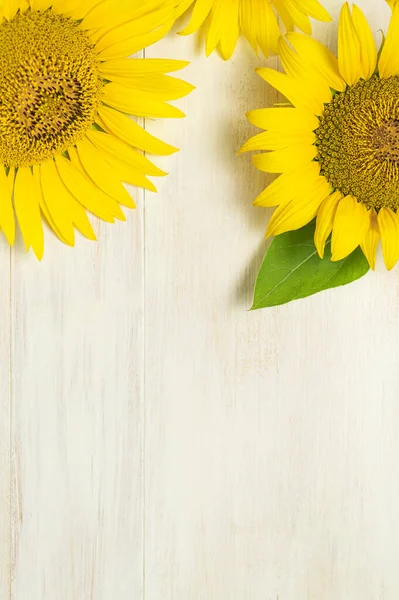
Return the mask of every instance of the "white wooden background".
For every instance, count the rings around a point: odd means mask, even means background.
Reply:
[[[199,88],[182,104],[189,117],[183,121],[147,123],[149,130],[183,149],[179,155],[157,161],[171,173],[159,183],[160,195],[136,193],[139,210],[128,214],[127,224],[97,224],[98,245],[80,239],[75,250],[63,246],[48,233],[43,264],[24,254],[20,240],[11,253],[3,241],[0,245],[0,600],[398,600],[399,590],[399,269],[387,274],[382,268],[353,285],[278,308],[248,313],[254,279],[266,246],[263,236],[269,213],[250,204],[266,181],[251,165],[250,157],[235,157],[236,150],[253,131],[245,120],[245,111],[272,103],[275,97],[253,70],[260,62],[243,42],[228,64],[215,55],[205,60],[198,38],[170,36],[145,54],[192,60],[184,76]],[[387,24],[389,12],[383,0],[358,0],[377,30]],[[336,24],[314,26],[317,37],[335,46]],[[325,0],[324,4],[337,17],[341,1]]]

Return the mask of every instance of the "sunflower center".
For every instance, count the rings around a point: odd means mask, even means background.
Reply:
[[[361,81],[341,94],[337,93],[326,107],[323,115],[320,119],[320,125],[316,131],[316,143],[321,170],[321,174],[325,176],[334,189],[341,191],[345,195],[353,195],[368,208],[374,208],[378,211],[381,207],[388,207],[396,211],[399,207],[399,76],[381,79],[376,75],[367,81]]]
[[[93,45],[86,33],[78,28],[78,22],[48,10],[44,12],[28,10],[22,14],[18,13],[11,21],[4,21],[0,26],[0,162],[9,167],[19,167],[40,164],[55,154],[60,153],[83,138],[84,134],[94,121],[101,94],[101,81],[98,68],[99,64]]]

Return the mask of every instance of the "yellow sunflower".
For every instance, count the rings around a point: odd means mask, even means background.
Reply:
[[[164,155],[173,153],[176,149],[153,137],[128,116],[149,117],[182,117],[183,113],[166,102],[182,97],[190,91],[193,86],[165,74],[181,69],[188,64],[181,61],[125,58],[163,36],[170,26],[163,11],[154,10],[160,1],[117,0],[4,0],[0,6],[0,162],[0,226],[10,244],[14,242],[17,219],[27,248],[32,247],[39,260],[43,254],[42,214],[59,238],[68,245],[74,245],[74,227],[89,239],[96,239],[85,208],[107,222],[125,218],[120,205],[134,209],[134,203],[122,182],[154,190],[154,186],[146,177],[165,174],[148,160],[141,151]]]
[[[173,12],[173,7],[170,8],[170,18],[180,16],[192,6],[192,12],[189,24],[181,33],[185,35],[195,33],[207,20],[209,25],[206,44],[206,54],[210,55],[218,46],[224,59],[229,59],[234,50],[241,31],[257,53],[259,48],[265,56],[278,53],[278,41],[281,34],[278,22],[279,16],[287,31],[292,31],[295,26],[307,34],[311,34],[311,25],[309,17],[324,21],[330,21],[331,17],[317,0],[175,0],[177,11]]]
[[[280,41],[281,58],[286,74],[267,68],[258,70],[260,75],[287,98],[292,106],[254,110],[248,114],[248,120],[266,131],[250,139],[241,150],[269,150],[253,156],[255,165],[262,171],[282,174],[259,195],[254,204],[261,206],[277,206],[269,224],[267,235],[275,235],[300,228],[316,217],[315,245],[321,258],[324,254],[325,244],[331,233],[332,260],[337,261],[344,258],[360,245],[371,267],[375,268],[377,246],[381,238],[386,267],[391,270],[399,258],[399,57],[397,46],[399,35],[399,3],[395,4],[387,35],[378,54],[370,27],[359,8],[345,3],[340,14],[338,37],[338,59],[322,44],[298,33],[290,33]]]

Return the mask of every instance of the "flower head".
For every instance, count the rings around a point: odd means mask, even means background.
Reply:
[[[265,56],[279,52],[278,41],[281,34],[278,22],[279,16],[287,31],[293,30],[295,26],[307,34],[311,34],[311,25],[309,17],[324,21],[332,20],[318,0],[174,0],[176,7],[176,15],[179,16],[192,7],[191,19],[188,25],[181,33],[186,34],[194,33],[203,26],[206,20],[209,24],[206,45],[206,52],[209,56],[218,46],[224,59],[229,59],[234,51],[240,32],[246,37],[255,51],[261,50]]]
[[[0,224],[10,244],[14,242],[17,220],[27,248],[31,247],[40,259],[43,253],[42,214],[59,238],[67,244],[73,245],[75,227],[87,238],[96,239],[85,209],[105,220],[125,219],[121,205],[134,209],[134,202],[121,182],[156,190],[147,177],[165,174],[140,153],[171,154],[175,149],[156,139],[129,118],[129,114],[141,117],[179,117],[184,115],[166,101],[182,97],[193,88],[188,84],[165,74],[183,68],[187,63],[180,61],[133,59],[126,58],[164,35],[170,25],[152,0],[134,1],[96,0],[3,0],[0,11]]]
[[[289,33],[286,40],[280,40],[281,59],[286,75],[270,69],[260,69],[258,74],[288,98],[292,107],[259,109],[248,113],[249,120],[266,131],[249,140],[241,150],[268,150],[254,156],[255,165],[267,173],[282,173],[254,202],[261,206],[277,206],[266,233],[274,235],[300,228],[316,217],[315,244],[320,256],[324,256],[324,247],[331,233],[332,260],[341,260],[360,245],[371,267],[375,268],[376,250],[381,237],[386,267],[390,270],[399,259],[399,55],[396,50],[399,31],[399,3],[395,5],[385,41],[379,54],[371,31],[363,14],[357,6],[350,7],[345,3],[340,14],[338,40],[338,59],[319,42],[298,33]]]

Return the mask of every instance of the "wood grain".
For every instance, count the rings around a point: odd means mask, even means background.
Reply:
[[[11,462],[10,439],[10,402],[11,382],[10,378],[11,368],[10,349],[11,337],[13,325],[11,321],[10,307],[11,303],[10,284],[10,250],[4,238],[0,243],[0,275],[1,279],[0,294],[0,417],[0,542],[0,598],[9,598],[11,580],[10,575],[11,540],[10,516],[12,508],[10,486]]]
[[[183,40],[180,45],[170,37],[148,51],[151,56],[166,55],[193,60],[186,77],[199,88],[187,101],[188,119],[173,129],[182,148],[177,165],[161,189],[162,202],[148,201],[146,207],[146,549],[146,600],[170,599],[211,600],[278,600],[397,599],[399,583],[394,557],[399,552],[398,485],[399,374],[397,370],[399,330],[398,309],[398,272],[372,274],[353,285],[279,308],[248,314],[252,286],[265,246],[263,236],[269,213],[250,204],[265,181],[245,158],[235,158],[235,151],[252,132],[244,119],[246,110],[272,104],[274,97],[253,70],[259,63],[243,44],[228,65],[215,56],[207,60],[194,49],[195,40]],[[376,28],[386,25],[388,8],[372,1],[361,3]],[[334,39],[335,26],[316,26],[318,39]],[[169,124],[149,124],[150,131],[168,136]],[[325,2],[336,18],[341,2]]]
[[[252,201],[268,180],[254,168],[249,157],[236,157],[238,148],[254,131],[245,120],[245,111],[274,103],[277,97],[253,71],[259,65],[279,66],[277,59],[259,60],[243,41],[228,64],[215,55],[206,60],[199,37],[180,38],[173,34],[146,51],[147,56],[189,59],[193,64],[181,75],[198,87],[180,106],[187,112],[187,120],[146,122],[148,130],[182,149],[178,155],[154,161],[171,174],[158,183],[159,195],[134,192],[139,210],[127,214],[127,224],[94,224],[99,236],[98,245],[79,239],[75,250],[67,249],[48,232],[43,263],[24,254],[20,238],[11,254],[3,241],[0,245],[1,288],[0,293],[0,600],[397,600],[399,593],[397,558],[399,551],[399,370],[399,269],[387,274],[382,267],[355,284],[282,307],[249,313],[254,279],[266,247],[264,233],[270,212],[252,207]],[[386,27],[389,11],[383,0],[358,0],[376,29]],[[315,35],[335,49],[336,25],[315,25]],[[324,4],[337,19],[341,1],[325,0]]]
[[[17,247],[12,256],[12,322],[16,324],[12,344],[13,385],[12,392],[13,576],[12,597],[18,600],[99,600],[140,598],[142,589],[142,534],[143,297],[143,199],[140,191],[136,196],[140,209],[127,215],[127,224],[95,224],[100,242],[95,244],[79,239],[75,250],[63,246],[49,234],[46,240],[47,252],[41,265]]]

